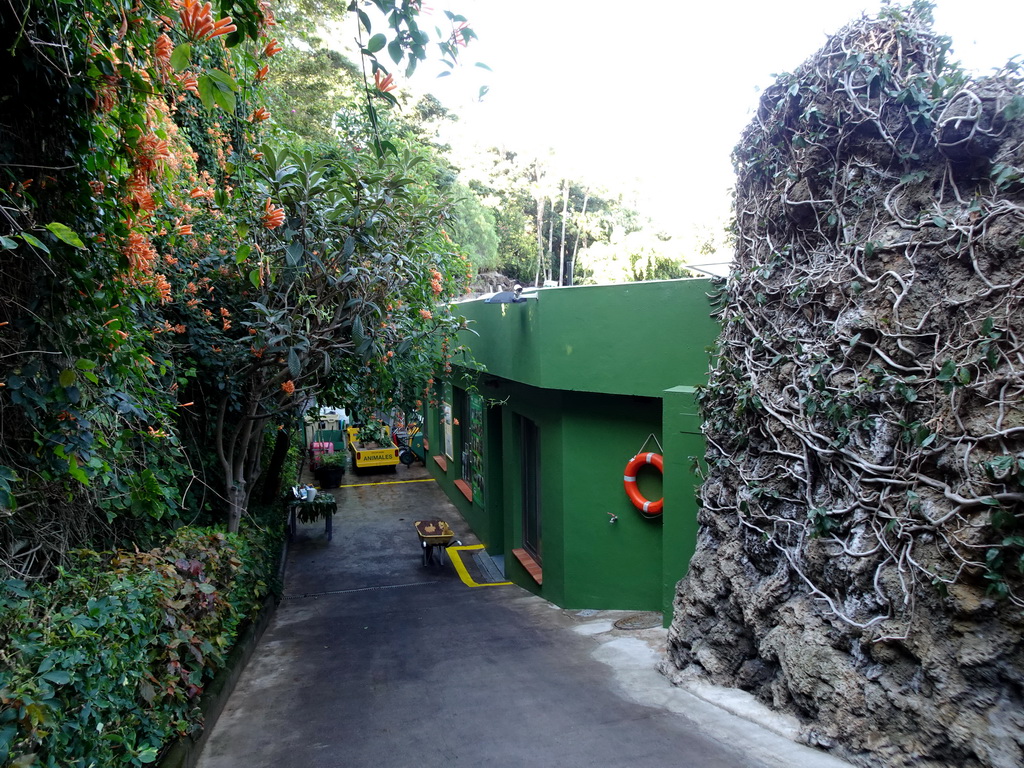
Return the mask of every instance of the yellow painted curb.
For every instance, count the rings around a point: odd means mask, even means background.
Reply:
[[[400,481],[374,482],[338,486],[338,488],[345,488],[360,487],[380,485],[405,484],[409,483],[430,482],[436,482],[435,478],[428,478],[424,479],[420,479]],[[328,491],[333,489],[327,489]]]
[[[454,546],[446,548],[451,560],[460,578],[466,586],[473,587],[482,587],[512,585],[511,581],[488,583],[478,583],[471,577],[462,561],[459,551],[479,550],[484,548],[484,544],[476,545]]]

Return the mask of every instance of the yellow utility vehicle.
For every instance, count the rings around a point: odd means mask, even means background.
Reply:
[[[349,449],[353,456],[353,467],[358,471],[377,468],[396,467],[399,463],[399,449],[391,440],[390,428],[386,425],[381,424],[378,429],[379,433],[376,440],[360,441],[360,433],[364,428],[356,427],[347,427]]]

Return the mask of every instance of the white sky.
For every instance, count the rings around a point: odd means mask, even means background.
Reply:
[[[458,129],[465,137],[485,147],[500,144],[524,154],[553,155],[552,163],[574,178],[635,194],[639,210],[655,218],[661,228],[683,234],[699,224],[715,226],[729,215],[727,191],[733,183],[730,153],[757,103],[759,90],[772,83],[772,73],[791,71],[820,48],[830,34],[864,12],[876,13],[880,0],[734,0],[730,2],[582,0],[427,0],[439,21],[443,7],[466,16],[479,38],[463,51],[465,62],[455,76],[435,81],[424,73],[414,76],[413,88],[431,91],[461,115]],[[937,0],[935,31],[952,37],[955,57],[969,68],[985,72],[1024,52],[1024,0]],[[482,102],[471,101],[482,82],[491,88]],[[492,73],[472,66],[478,60],[488,64]]]

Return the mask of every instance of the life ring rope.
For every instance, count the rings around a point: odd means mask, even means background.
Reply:
[[[640,469],[647,464],[651,464],[663,474],[663,458],[661,454],[649,452],[637,454],[627,463],[623,479],[627,496],[633,505],[643,513],[651,515],[658,515],[662,512],[664,498],[653,501],[646,499],[640,492],[637,486],[637,475]]]

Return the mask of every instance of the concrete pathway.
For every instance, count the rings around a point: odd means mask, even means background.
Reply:
[[[321,525],[301,525],[289,552],[284,599],[204,749],[199,768],[437,768],[453,766],[507,768],[625,766],[632,768],[827,768],[846,764],[786,739],[670,684],[654,669],[665,643],[665,630],[617,630],[612,622],[626,613],[563,611],[515,586],[469,588],[450,564],[424,566],[412,521],[436,516],[449,522],[465,545],[476,542],[465,523],[421,467],[401,468],[398,474],[361,478],[347,473],[345,483],[390,482],[338,489],[333,541],[327,542]],[[751,707],[741,694],[733,710]]]

